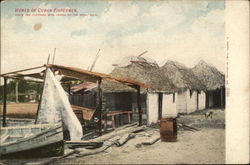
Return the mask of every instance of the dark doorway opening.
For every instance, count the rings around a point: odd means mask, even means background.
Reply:
[[[197,105],[196,110],[199,110],[199,91],[197,91]]]
[[[163,97],[163,93],[159,93],[158,100],[158,119],[160,120],[162,117],[162,105]]]

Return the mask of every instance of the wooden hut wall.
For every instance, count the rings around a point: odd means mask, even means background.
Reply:
[[[69,99],[70,103],[74,105],[81,106],[94,109],[96,108],[96,93],[94,92],[88,92],[90,93],[77,94],[73,94],[69,95]]]
[[[138,109],[137,102],[137,94],[134,92],[122,92],[118,93],[104,93],[104,96],[106,103],[105,107],[109,110],[128,110],[132,110],[134,114],[135,113],[138,112],[137,107]],[[146,109],[146,99],[147,95],[145,94],[141,94],[141,103],[142,113],[145,114],[146,114],[147,110]]]
[[[177,115],[177,93],[173,93],[175,94],[163,94],[163,98],[162,111],[162,117],[176,117]]]
[[[131,110],[133,114],[132,115],[132,120],[134,121],[138,121],[139,119],[138,109],[137,102],[137,93],[133,92],[128,92],[110,93],[106,93],[106,92],[102,95],[104,95],[105,104],[104,106],[104,110],[107,111],[129,111]],[[143,121],[147,121],[147,99],[147,95],[148,94],[145,93],[141,94],[141,101],[142,115],[142,119]],[[127,121],[128,120],[126,115],[123,115],[119,117],[119,121],[118,119],[117,122],[126,123]],[[119,123],[116,123],[116,125],[119,125]]]
[[[148,94],[144,93],[142,94],[141,95],[141,103],[142,115],[142,119],[143,121],[147,121],[147,95]],[[138,109],[137,102],[137,93],[133,93],[132,96],[133,103],[132,103],[133,119],[134,121],[138,121],[139,119]]]
[[[133,104],[132,97],[132,93],[130,92],[121,92],[119,93],[106,93],[102,94],[104,95],[105,102],[106,100],[105,109],[107,111],[128,111],[132,110],[132,102]]]
[[[148,94],[145,93],[141,94],[141,102],[142,114],[145,116],[147,112],[147,95]],[[137,93],[133,92],[132,95],[132,103],[133,101],[132,106],[133,113],[134,112],[138,112],[137,109],[138,108],[137,103]]]

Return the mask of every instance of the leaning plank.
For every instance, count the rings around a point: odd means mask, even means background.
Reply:
[[[116,129],[111,132],[98,137],[93,140],[102,139],[104,138],[105,140],[105,137],[111,137],[109,136],[114,137],[111,135],[115,135],[120,133],[121,132],[126,131],[124,130],[128,130],[139,127],[136,125],[134,125],[130,127],[124,127],[120,128],[122,127]]]
[[[158,141],[160,139],[159,135],[155,135],[151,137],[148,139],[148,140],[141,143],[143,145],[151,145]]]
[[[94,149],[97,148],[102,147],[103,143],[104,142],[92,142],[86,141],[88,142],[84,141],[66,141],[67,146],[71,149],[83,147],[84,148],[90,149]]]
[[[119,147],[125,144],[126,142],[135,137],[135,134],[134,133],[131,133],[123,135],[120,139],[116,141],[115,145],[118,147]]]
[[[5,140],[9,138],[9,135],[5,134],[5,135],[0,136],[0,144],[3,144]]]
[[[77,157],[81,157],[97,154],[103,152],[115,144],[121,137],[117,136],[109,140],[104,143],[103,147],[93,150],[83,149],[77,149],[75,150],[79,153],[75,156]]]
[[[136,126],[140,125],[139,124],[138,122],[134,122],[134,123],[127,124],[122,126],[122,127],[117,128],[116,130],[121,130],[125,128]]]
[[[96,134],[95,130],[94,132],[90,132],[84,135],[83,135],[81,139],[83,140],[84,138],[89,136],[92,135]]]
[[[180,123],[177,125],[181,127],[184,129],[192,131],[200,131],[198,129],[184,124]]]
[[[198,129],[187,125],[183,124],[183,126],[194,130],[196,131],[200,131]]]
[[[82,157],[96,154],[100,153],[106,150],[114,144],[114,143],[111,145],[103,146],[103,147],[96,150],[87,150],[87,148],[85,152],[83,152],[83,150],[77,155],[75,156],[78,157]]]
[[[126,129],[130,127],[135,127],[139,126],[139,123],[137,122],[133,122],[135,123],[130,123],[117,128],[116,129],[110,128],[114,130],[113,131],[117,132],[118,131]]]
[[[122,130],[116,131],[116,130],[107,134],[104,135],[91,140],[92,141],[100,142],[101,141],[105,141],[112,138],[116,136],[121,136],[125,134],[132,133],[134,133],[146,130],[147,128],[146,126],[142,126],[138,127],[139,126],[132,126],[134,127],[129,127]]]

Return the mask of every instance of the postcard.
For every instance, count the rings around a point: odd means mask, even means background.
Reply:
[[[69,1],[42,0],[3,0],[1,4],[1,64],[0,71],[1,83],[0,89],[1,119],[0,164],[167,164],[204,164],[249,163],[249,32],[249,1],[245,0],[234,1],[226,0],[76,0]]]

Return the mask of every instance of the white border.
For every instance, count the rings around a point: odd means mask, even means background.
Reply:
[[[226,75],[228,72],[228,77],[226,83],[227,98],[226,99],[226,163],[235,164],[242,164],[249,163],[249,0],[225,0],[226,14],[225,12],[226,20],[225,19],[226,27],[226,35],[225,35],[227,43],[226,50],[226,64]],[[228,68],[227,66],[228,61]]]

